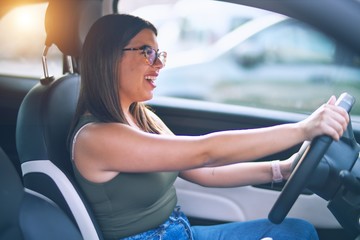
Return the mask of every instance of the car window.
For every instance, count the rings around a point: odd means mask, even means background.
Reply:
[[[44,76],[42,64],[42,55],[44,47],[46,35],[44,25],[44,21],[47,4],[34,4],[36,5],[21,6],[13,9],[5,15],[0,16],[0,32],[1,36],[0,43],[0,75],[22,76],[40,78]],[[47,57],[48,67],[50,75],[59,75],[62,71],[62,56],[59,50],[54,46],[52,46],[49,51]]]
[[[261,64],[269,63],[286,64],[292,64],[296,63],[300,64],[321,63],[330,63],[334,58],[335,48],[336,46],[334,42],[303,24],[288,19],[283,22],[274,26],[268,28],[256,34],[248,40],[248,44],[263,47],[264,60],[267,61]],[[247,45],[241,43],[239,47]]]
[[[168,52],[167,66],[162,70],[157,81],[156,95],[184,98],[262,108],[303,113],[309,113],[328,100],[331,95],[339,96],[343,92],[348,92],[360,100],[360,56],[318,30],[304,23],[275,13],[224,2],[203,0],[199,1],[178,0],[168,1],[151,1],[145,7],[143,1],[139,4],[130,0],[123,0],[119,2],[118,11],[138,15],[153,22],[159,31],[158,41],[160,49]],[[360,105],[355,105],[352,111],[352,115],[360,115]]]

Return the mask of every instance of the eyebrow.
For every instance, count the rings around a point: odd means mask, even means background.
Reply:
[[[156,51],[156,49],[151,47],[151,46],[144,44],[146,45],[143,45],[139,47],[127,47],[123,49],[133,49],[136,50],[134,49],[142,50],[147,47],[150,48],[155,49]]]

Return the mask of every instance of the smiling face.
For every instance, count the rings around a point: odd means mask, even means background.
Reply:
[[[131,51],[123,51],[123,55],[119,63],[119,78],[118,76],[121,106],[127,109],[133,102],[141,102],[149,100],[153,97],[153,91],[156,86],[155,82],[160,70],[164,65],[157,59],[154,64],[150,66],[144,55],[142,50],[135,50]],[[146,45],[154,49],[158,50],[158,45],[156,37],[153,31],[149,29],[143,29],[133,38],[125,48],[140,48]]]

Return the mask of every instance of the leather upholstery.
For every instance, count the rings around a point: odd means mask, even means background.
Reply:
[[[71,161],[67,143],[67,139],[70,126],[76,107],[80,85],[80,76],[75,74],[68,74],[46,85],[37,84],[26,96],[23,101],[19,110],[18,117],[16,135],[16,142],[23,175],[24,184],[26,188],[51,200],[65,212],[79,228],[84,239],[102,239],[102,234],[94,218],[91,210],[78,185],[74,179]]]
[[[0,239],[5,240],[18,240],[27,239],[46,240],[50,239],[55,240],[69,239],[74,240],[81,240],[82,236],[77,228],[64,212],[54,205],[47,201],[29,192],[25,192],[22,182],[14,166],[10,160],[0,147],[0,197],[1,201],[0,208]]]
[[[73,73],[68,73],[56,79],[51,77],[49,81],[41,81],[28,92],[21,105],[18,114],[16,134],[16,144],[22,170],[24,186],[27,190],[37,194],[51,201],[56,205],[70,218],[72,222],[80,231],[84,239],[103,239],[102,234],[84,197],[74,178],[70,156],[67,144],[68,133],[76,107],[80,88],[80,75]],[[47,34],[46,45],[47,49],[53,44],[57,45],[63,54],[75,58],[79,57],[84,39],[91,24],[102,15],[102,0],[62,0],[60,1],[50,1],[46,13],[45,26]]]

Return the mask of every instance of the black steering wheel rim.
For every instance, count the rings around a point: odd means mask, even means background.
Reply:
[[[271,222],[278,224],[282,222],[301,193],[306,186],[310,177],[324,156],[333,141],[331,137],[323,135],[315,138],[310,142],[304,142],[298,153],[298,155],[295,161],[296,165],[292,173],[275,203],[269,213],[268,218]],[[354,97],[344,92],[339,98],[336,104],[337,105],[344,108],[349,113],[355,101]]]
[[[308,180],[326,152],[333,140],[327,136],[322,136],[314,139],[311,143],[305,141],[302,147],[303,149],[302,154],[300,153],[295,161],[299,161],[298,162],[283,189],[277,200],[273,206],[270,212],[268,217],[271,222],[278,224],[282,222],[301,193],[307,184]]]

